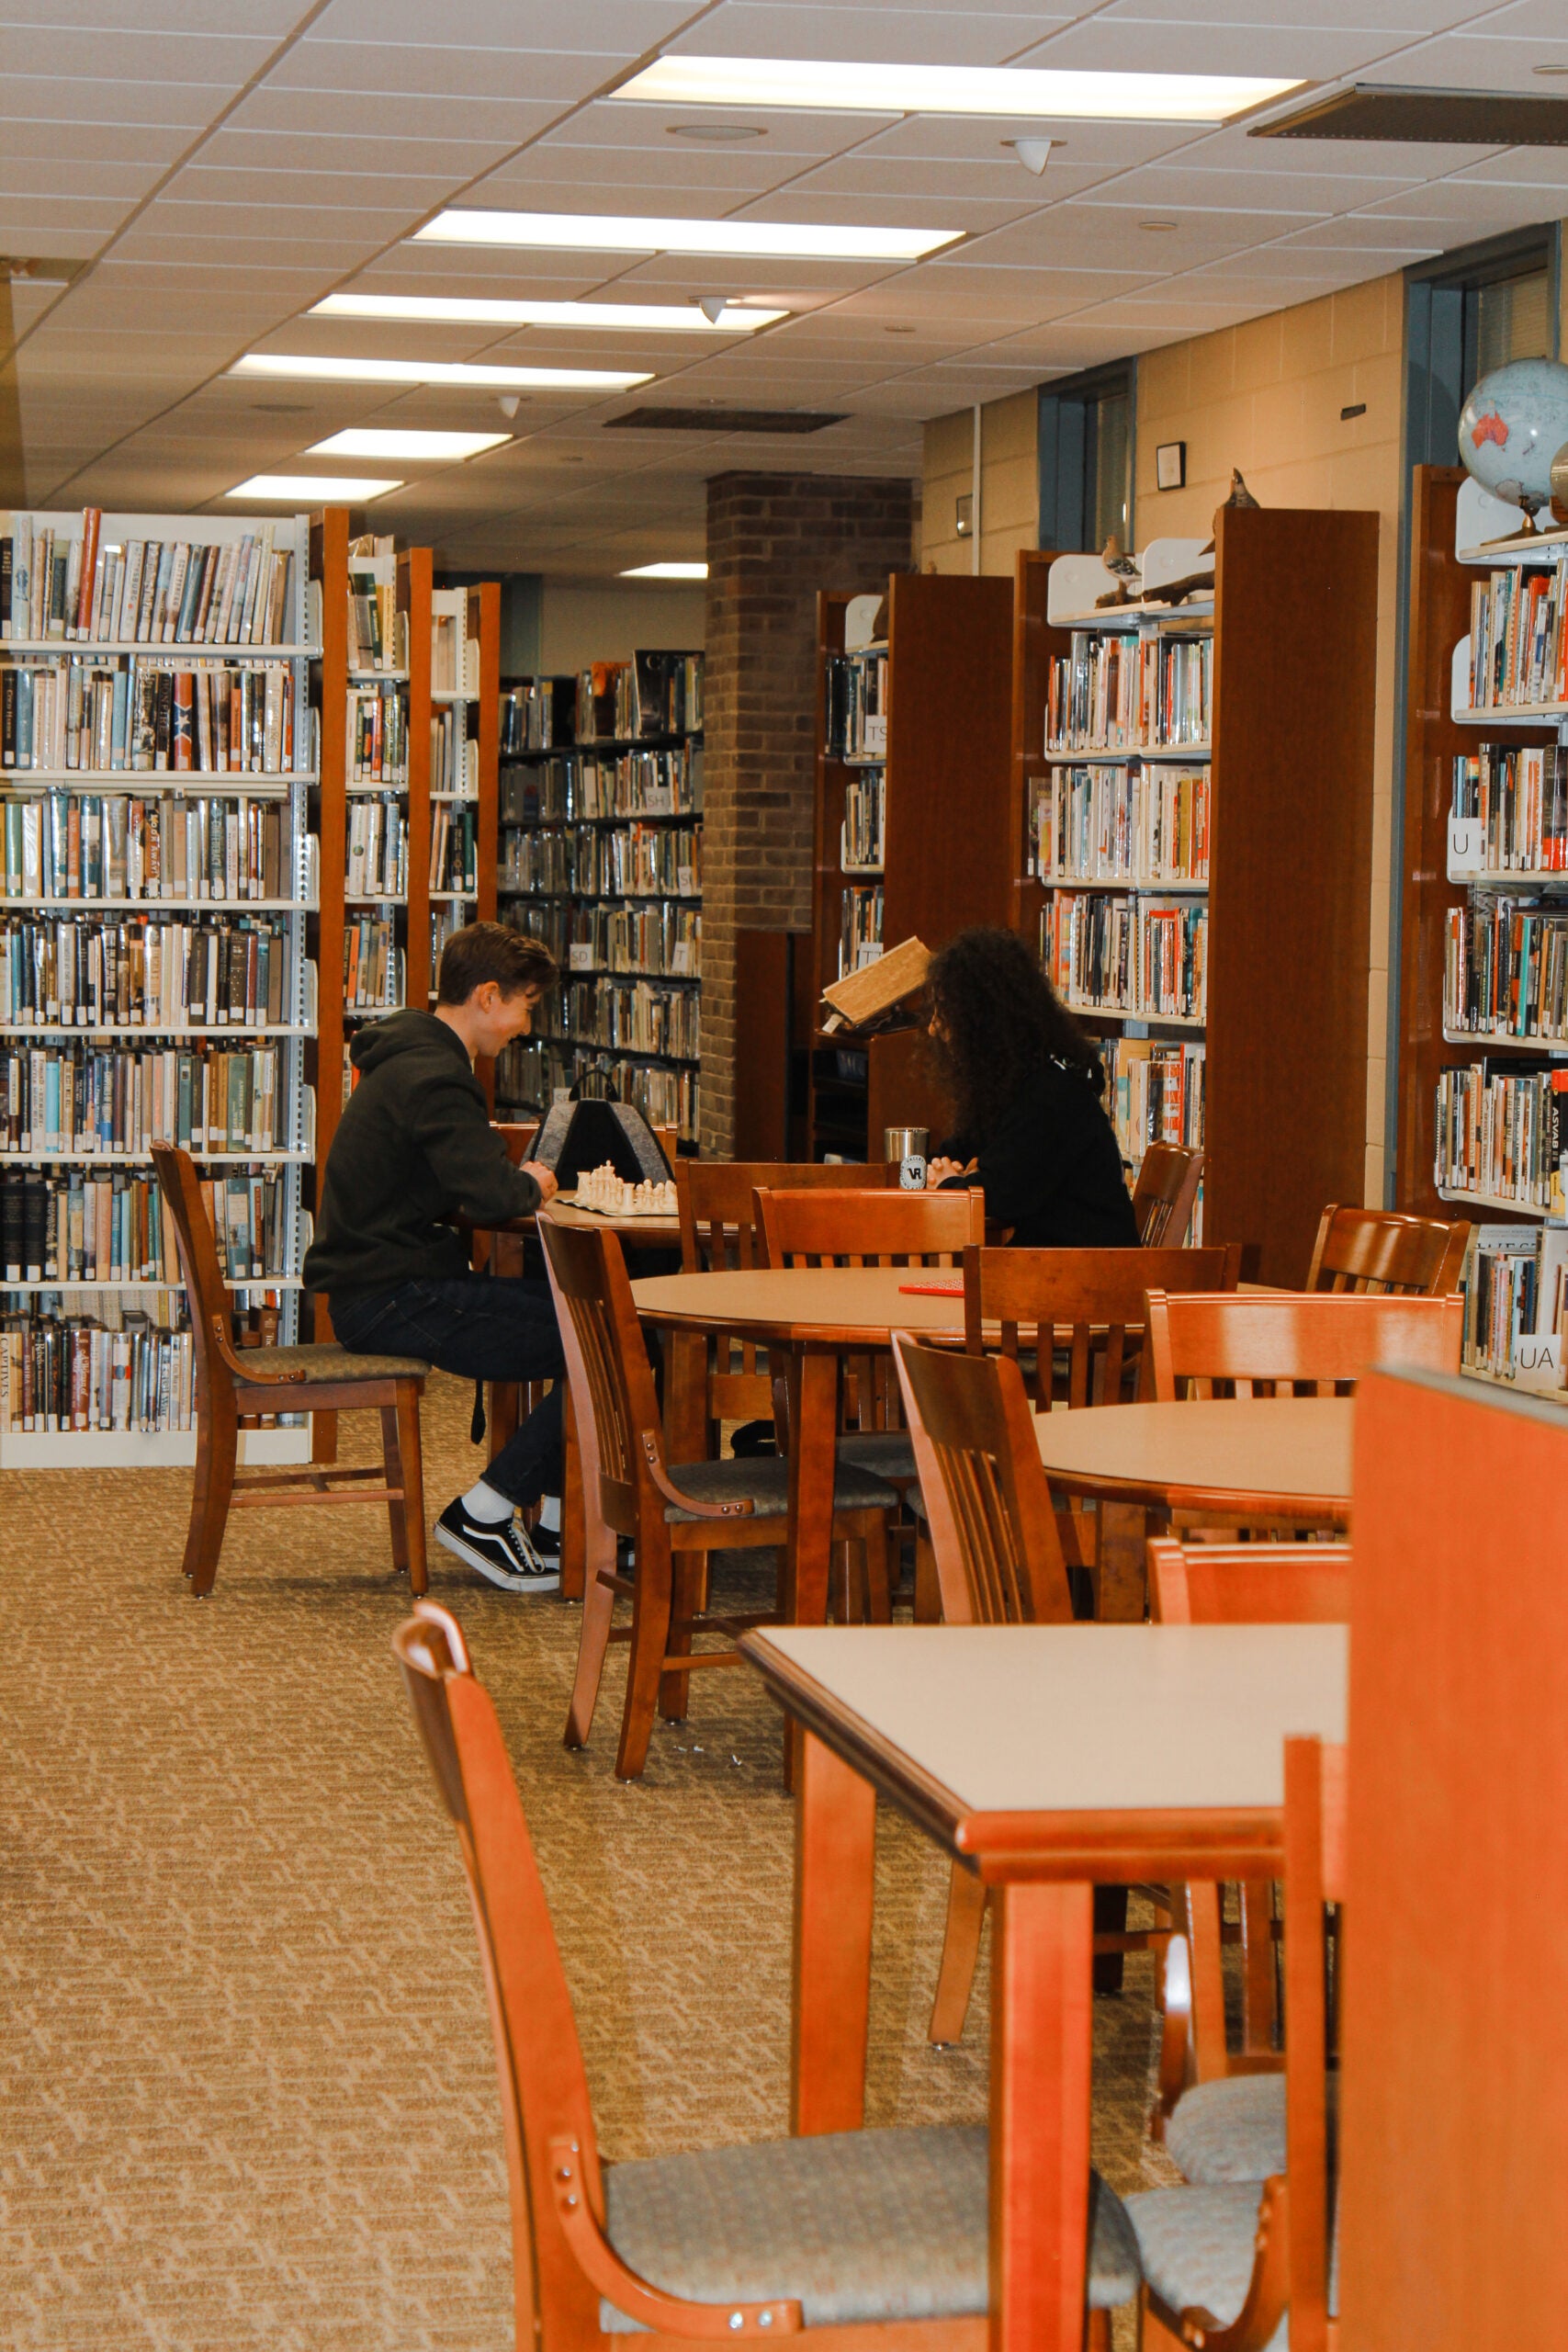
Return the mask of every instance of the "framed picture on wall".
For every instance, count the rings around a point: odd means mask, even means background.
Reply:
[[[1160,491],[1179,489],[1185,486],[1186,445],[1183,440],[1156,447],[1156,485]]]

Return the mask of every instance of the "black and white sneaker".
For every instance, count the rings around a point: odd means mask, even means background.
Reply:
[[[513,1592],[543,1593],[558,1590],[560,1580],[558,1560],[544,1560],[536,1549],[527,1531],[514,1518],[498,1522],[483,1522],[468,1515],[460,1498],[453,1501],[441,1515],[434,1529],[436,1541],[494,1585]]]

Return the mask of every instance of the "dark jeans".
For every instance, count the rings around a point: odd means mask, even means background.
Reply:
[[[469,1274],[434,1281],[418,1280],[330,1301],[333,1329],[342,1345],[352,1351],[413,1355],[442,1370],[477,1379],[507,1382],[552,1380],[557,1384],[536,1411],[524,1421],[482,1474],[487,1483],[519,1506],[530,1506],[546,1494],[561,1492],[564,1361],[548,1282]]]

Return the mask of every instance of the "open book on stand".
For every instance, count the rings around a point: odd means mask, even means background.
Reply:
[[[911,936],[858,970],[847,975],[823,990],[821,1029],[826,1035],[849,1027],[864,1034],[910,1025],[913,1016],[907,1002],[923,988],[932,956],[918,937]]]

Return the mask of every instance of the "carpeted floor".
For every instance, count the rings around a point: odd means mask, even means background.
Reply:
[[[0,1483],[0,1557],[6,1607],[0,1653],[0,2344],[27,2352],[506,2352],[512,2342],[509,2230],[497,2093],[473,1932],[455,1849],[429,1788],[388,1643],[408,1595],[392,1578],[378,1510],[236,1513],[212,1600],[194,1602],[179,1573],[189,1473],[6,1474]],[[688,1724],[660,1729],[645,1783],[623,1788],[611,1776],[621,1663],[613,1653],[596,1740],[576,1756],[559,1744],[579,1623],[569,1606],[499,1594],[434,1550],[432,1589],[457,1608],[510,1738],[577,2006],[604,2151],[612,2159],[785,2132],[792,1811],[780,1791],[781,1722],[746,1671],[698,1678]],[[987,2091],[984,1973],[963,2047],[933,2053],[923,2038],[945,1900],[945,1863],[913,1830],[882,1816],[869,2120],[982,2120]],[[1175,2177],[1141,2138],[1152,2044],[1148,1963],[1134,1962],[1125,1995],[1096,2003],[1096,2159],[1122,2188]],[[438,1379],[425,1406],[424,1448],[433,1511],[477,1474],[467,1385]]]

